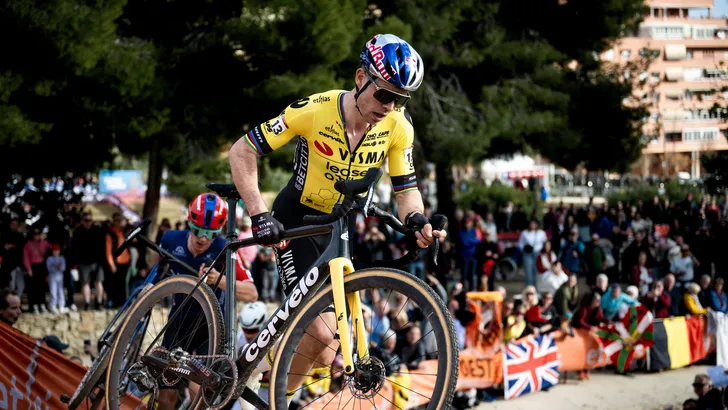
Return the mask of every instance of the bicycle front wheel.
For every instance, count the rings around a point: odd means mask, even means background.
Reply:
[[[209,366],[217,353],[223,350],[223,325],[219,302],[213,292],[204,284],[195,289],[197,278],[181,275],[165,279],[145,293],[135,302],[124,322],[118,330],[116,339],[112,347],[106,380],[106,401],[108,410],[119,410],[124,402],[126,407],[137,400],[148,401],[143,407],[154,408],[161,391],[172,391],[180,386],[187,387],[187,382],[182,378],[172,378],[164,374],[159,375],[146,368],[140,359],[144,355],[155,355],[159,352],[170,352],[175,349],[180,349],[198,360],[205,366]],[[172,299],[179,303],[186,299],[185,314],[168,323],[170,314],[166,307],[168,299]],[[146,375],[145,389],[134,381],[134,377],[129,377],[132,371]],[[189,392],[192,399],[189,409],[195,409],[201,402],[201,393]],[[130,355],[130,351],[140,352]]]
[[[285,409],[291,399],[302,409],[349,409],[390,407],[395,408],[417,407],[432,410],[449,408],[454,395],[458,372],[458,352],[453,322],[446,307],[430,286],[414,276],[398,270],[377,268],[360,270],[345,276],[344,285],[346,293],[359,292],[363,302],[365,327],[367,331],[370,357],[355,359],[356,372],[350,376],[343,373],[341,351],[335,344],[326,346],[318,357],[307,357],[314,364],[302,383],[296,384],[300,379],[301,359],[296,356],[318,339],[307,331],[316,320],[326,322],[325,315],[330,315],[333,298],[331,284],[327,284],[303,306],[300,314],[291,320],[290,326],[281,338],[275,357],[270,379],[272,384],[270,391],[272,408]],[[334,335],[336,327],[329,329],[334,339],[348,336],[355,344],[357,335]]]

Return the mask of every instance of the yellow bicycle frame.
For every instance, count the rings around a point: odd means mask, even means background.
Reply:
[[[346,309],[347,307],[345,298],[347,299],[352,317],[352,324],[356,327],[357,345],[357,353],[359,358],[367,358],[369,355],[367,338],[361,307],[360,297],[358,292],[346,294],[344,287],[344,275],[353,273],[354,269],[351,260],[343,257],[339,257],[329,261],[330,275],[338,330],[344,364],[344,371],[348,376],[354,372],[352,346],[351,348],[350,332]]]

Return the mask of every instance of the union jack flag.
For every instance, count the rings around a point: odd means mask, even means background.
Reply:
[[[511,399],[527,393],[542,390],[557,384],[559,379],[558,369],[560,365],[560,361],[555,341],[552,334],[548,334],[535,337],[529,337],[516,343],[508,343],[503,350],[504,360],[505,400]]]

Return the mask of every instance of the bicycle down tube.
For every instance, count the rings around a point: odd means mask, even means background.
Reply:
[[[329,225],[317,227],[307,227],[301,230],[293,229],[287,231],[287,239],[296,236],[310,236],[313,229],[324,229],[332,233],[332,242],[307,272],[291,290],[287,296],[269,319],[255,339],[250,342],[241,353],[237,361],[240,371],[238,383],[244,385],[258,364],[270,350],[279,337],[288,327],[288,319],[299,315],[299,310],[320,288],[331,275],[329,262],[349,254],[348,235],[342,236],[348,229],[344,223],[346,218]],[[343,312],[344,320],[346,315],[346,307],[340,312],[338,307],[335,314],[339,315]],[[230,247],[241,247],[236,243],[231,243]],[[343,295],[343,279],[341,279],[341,289]],[[339,275],[344,274],[342,269]]]

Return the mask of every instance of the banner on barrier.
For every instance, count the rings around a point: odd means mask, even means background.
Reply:
[[[650,370],[657,370],[681,368],[701,360],[716,348],[711,343],[711,335],[706,330],[706,318],[697,316],[689,317],[675,317],[671,319],[661,319],[655,320],[654,329],[654,345],[650,350]]]
[[[502,343],[503,333],[501,315],[501,306],[503,299],[501,292],[469,292],[466,294],[469,309],[474,312],[475,319],[466,326],[466,345],[484,351],[487,355],[492,355],[499,351]]]
[[[512,399],[521,395],[547,389],[559,383],[559,376],[558,369],[560,365],[559,355],[553,333],[536,336],[529,336],[514,343],[507,343],[503,349],[504,396],[506,400]]]
[[[377,409],[382,410],[409,409],[424,405],[428,402],[427,398],[432,396],[437,378],[437,360],[421,361],[419,368],[414,370],[407,370],[403,365],[398,377],[389,377],[382,388],[373,400]],[[487,356],[484,351],[475,349],[467,349],[460,352],[459,359],[459,372],[457,390],[479,389],[490,387],[503,381],[502,355],[495,355]],[[340,391],[328,392],[307,406],[314,410],[337,409],[358,409],[361,403],[351,400],[352,396],[348,387]]]
[[[60,401],[60,394],[72,395],[75,391],[86,371],[84,367],[69,360],[57,352],[47,347],[41,345],[41,342],[5,324],[0,321],[0,409],[17,410],[24,409],[63,409],[68,406]],[[87,410],[87,403],[77,407],[81,410]]]
[[[561,362],[559,369],[561,371],[576,371],[603,367],[610,364],[610,359],[603,350],[597,336],[594,333],[584,329],[573,329],[574,337],[560,330],[553,332]]]

